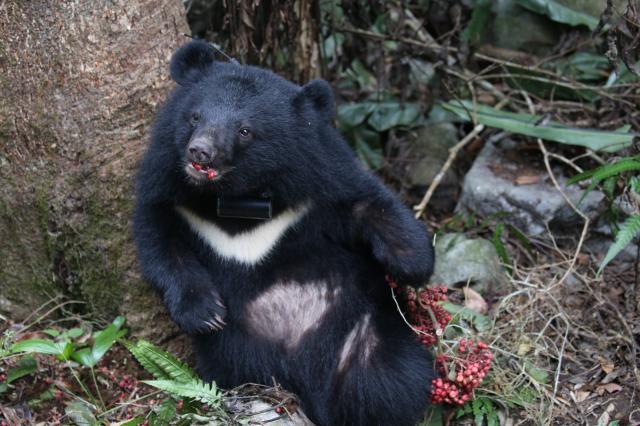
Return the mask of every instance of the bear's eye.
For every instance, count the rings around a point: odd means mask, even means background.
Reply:
[[[190,121],[191,124],[194,125],[200,120],[201,116],[199,113],[195,112],[191,114]]]
[[[246,138],[250,136],[251,134],[250,130],[247,128],[241,128],[238,133],[239,133],[240,136]]]

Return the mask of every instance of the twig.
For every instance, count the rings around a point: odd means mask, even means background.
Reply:
[[[570,264],[562,277],[555,285],[561,285],[572,272],[585,240],[590,224],[590,220],[583,212],[578,209],[562,189],[557,180],[551,168],[549,160],[549,154],[544,144],[541,139],[537,139],[538,145],[544,156],[544,162],[548,173],[554,185],[568,204],[584,221],[584,223],[580,238],[573,257],[572,258]]]
[[[413,208],[416,212],[415,217],[418,218],[422,215],[430,199],[446,173],[451,166],[459,151],[472,140],[481,132],[484,130],[485,126],[483,124],[479,124],[474,127],[474,129],[449,150],[449,155],[445,163],[432,182],[420,203]]]
[[[423,334],[423,335],[427,335],[429,334],[424,332],[420,330],[419,330],[410,324],[407,320],[398,302],[393,288],[390,287],[391,293],[392,298],[394,302],[401,317],[406,324],[411,329],[418,335]],[[434,325],[437,325],[437,322],[434,321]]]
[[[550,155],[541,139],[537,138],[538,145],[543,155],[543,158],[548,174],[552,181],[555,187],[573,211],[577,214],[584,220],[584,224],[578,244],[570,263],[561,279],[556,282],[551,288],[562,284],[572,272],[582,248],[590,224],[590,220],[583,212],[578,209],[560,185],[551,167],[549,159]],[[526,92],[522,90],[522,94],[528,104],[531,114],[535,114],[535,109],[530,98]]]
[[[566,344],[569,331],[569,326],[567,323],[567,327],[565,330],[565,334],[558,359],[558,363],[555,376],[553,391],[553,399],[555,399],[559,382],[559,378]]]

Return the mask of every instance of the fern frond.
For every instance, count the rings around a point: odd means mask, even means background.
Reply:
[[[587,179],[592,177],[599,181],[609,176],[613,176],[630,170],[637,170],[640,160],[640,156],[631,156],[623,159],[615,163],[603,165],[594,169],[585,171],[573,176],[567,180],[567,186]]]
[[[640,235],[640,215],[632,215],[626,219],[624,223],[622,224],[614,242],[610,247],[598,270],[598,275],[601,273],[605,266],[627,246],[636,236]]]
[[[593,175],[592,179],[598,182],[608,177],[619,175],[624,172],[629,171],[636,170],[640,170],[640,161],[631,158],[627,158],[619,161],[615,163],[601,166],[597,170]]]
[[[576,183],[587,179],[592,177],[597,171],[599,169],[595,168],[597,169],[588,170],[575,175],[568,179],[566,183],[567,185],[571,185]]]
[[[627,171],[640,170],[640,161],[635,157],[630,158],[626,158],[612,164],[606,164],[591,171],[585,172],[575,176],[567,182],[569,183],[573,183],[579,180],[584,180],[591,173],[591,182],[584,192],[578,203],[580,205],[589,192],[590,192],[603,180],[610,177],[617,176]]]
[[[124,343],[127,348],[147,371],[151,373],[156,379],[163,380],[172,380],[183,383],[187,383],[197,379],[196,374],[186,365],[169,353],[164,351],[145,340],[138,340],[135,344],[130,342]]]
[[[199,379],[193,379],[189,382],[181,382],[174,380],[153,380],[143,381],[144,383],[176,396],[181,397],[192,398],[212,407],[219,407],[222,402],[222,395],[217,388],[215,383],[208,384]]]

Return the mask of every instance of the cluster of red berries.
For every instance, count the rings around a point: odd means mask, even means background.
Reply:
[[[131,392],[136,388],[137,384],[137,380],[128,375],[124,375],[121,380],[118,381],[118,387],[124,391]]]
[[[414,328],[419,331],[418,339],[426,346],[430,346],[436,343],[442,334],[444,329],[451,319],[451,316],[438,302],[447,300],[446,292],[447,288],[443,286],[436,286],[417,291],[410,287],[405,287],[402,291],[405,301],[405,306],[407,318]]]
[[[445,403],[461,405],[472,399],[474,391],[480,384],[488,372],[493,356],[485,342],[461,339],[458,346],[456,359],[451,359],[446,355],[440,355],[435,359],[440,377],[432,381],[432,389],[431,400],[432,404]]]
[[[435,404],[444,403],[462,405],[473,398],[474,391],[480,384],[488,372],[493,356],[485,342],[461,339],[457,347],[457,353],[452,356],[441,354],[436,357],[436,365],[440,377],[432,381],[431,403]],[[439,302],[447,300],[447,286],[435,286],[417,291],[411,287],[400,288],[397,283],[388,275],[386,279],[389,285],[403,298],[406,318],[413,328],[419,332],[418,337],[425,346],[432,346],[438,342],[451,318]]]

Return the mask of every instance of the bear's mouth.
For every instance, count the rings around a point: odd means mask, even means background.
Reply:
[[[218,179],[221,175],[219,170],[208,165],[202,164],[196,162],[192,162],[187,165],[187,170],[189,174],[200,179],[205,178],[210,181]]]

